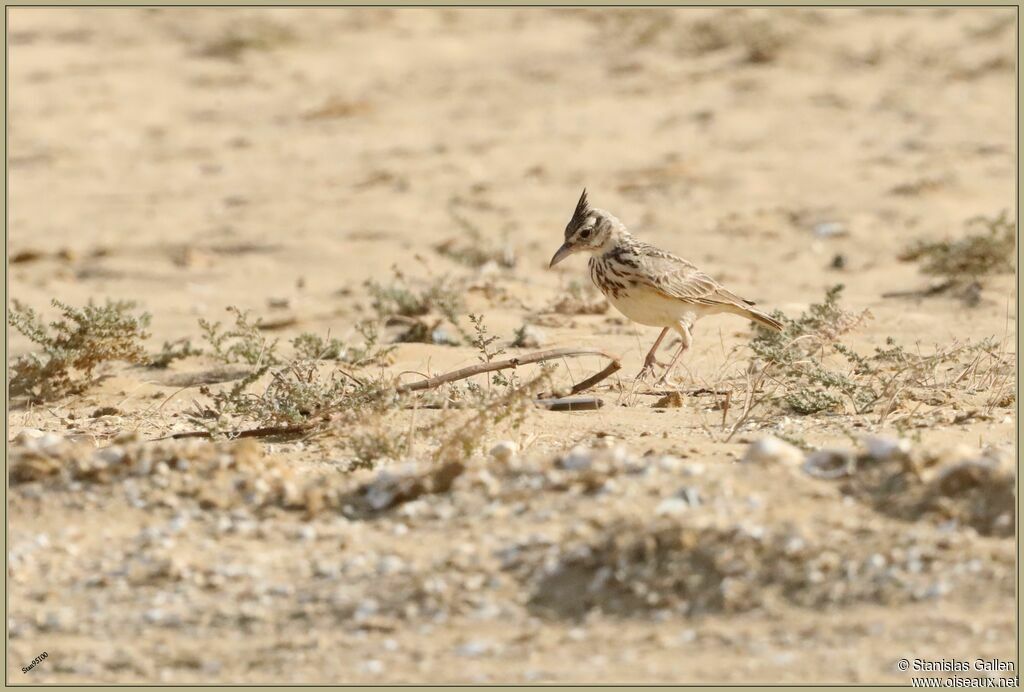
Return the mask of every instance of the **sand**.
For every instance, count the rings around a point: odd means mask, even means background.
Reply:
[[[9,14],[9,254],[9,296],[51,317],[50,300],[131,299],[152,315],[150,347],[181,337],[202,341],[197,319],[228,321],[227,305],[274,323],[282,345],[303,331],[354,339],[356,323],[374,314],[366,280],[389,284],[396,266],[412,283],[447,276],[504,347],[524,323],[541,329],[545,347],[592,345],[622,356],[623,370],[596,393],[606,402],[598,412],[529,412],[521,427],[491,429],[452,488],[367,516],[326,509],[311,516],[280,503],[256,509],[228,491],[223,506],[203,506],[154,472],[96,480],[49,477],[12,483],[9,498],[9,682],[910,682],[896,660],[1013,657],[1015,548],[1012,531],[986,535],[968,522],[948,524],[934,511],[888,511],[875,484],[862,492],[782,464],[743,464],[748,444],[769,431],[800,437],[809,447],[855,449],[858,435],[907,435],[870,417],[777,417],[727,439],[719,398],[692,394],[743,370],[732,350],[750,341],[751,325],[731,315],[701,320],[679,374],[682,408],[660,408],[631,381],[658,330],[630,324],[616,313],[558,315],[546,310],[587,275],[582,257],[547,267],[582,188],[644,239],[692,260],[738,294],[795,317],[840,282],[846,308],[872,316],[843,339],[863,352],[894,342],[922,350],[992,337],[1013,348],[1017,296],[1013,275],[986,276],[972,306],[952,292],[917,299],[882,296],[927,287],[933,279],[897,256],[913,241],[963,237],[971,217],[1015,213],[1014,12],[1010,9],[653,10],[13,9]],[[9,411],[9,438],[29,428],[74,438],[54,459],[85,458],[129,430],[128,457],[142,457],[146,439],[191,429],[182,414],[198,394],[172,378],[216,366],[208,355],[174,363],[168,372],[115,364],[84,394]],[[952,404],[913,432],[915,449],[987,451],[1013,465],[1014,403],[975,416],[954,390]],[[345,442],[336,435],[310,442],[258,441],[242,450],[255,464],[355,492],[401,462],[344,474]],[[760,528],[734,573],[721,564],[700,588],[675,585],[673,570],[703,569],[670,539],[664,552],[626,552],[620,577],[605,543],[645,544],[683,529],[715,561],[752,526]],[[387,372],[436,373],[478,362],[474,347],[403,342]],[[794,531],[807,547],[799,569],[830,553],[848,579],[773,572]],[[437,251],[442,242],[468,243],[470,228],[513,261],[473,268]],[[559,465],[574,444],[619,456],[584,479]],[[876,557],[908,573],[875,590],[861,588]],[[514,465],[485,454],[501,438],[521,449]],[[576,381],[604,365],[595,356],[567,364]],[[667,501],[685,489],[699,493],[690,513]],[[9,334],[11,357],[32,350],[27,338]],[[645,583],[661,605],[625,591]],[[200,441],[169,455],[204,455]],[[20,670],[44,650],[49,656],[27,674]]]

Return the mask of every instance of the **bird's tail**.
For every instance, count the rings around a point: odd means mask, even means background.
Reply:
[[[743,314],[750,319],[764,326],[777,331],[783,331],[783,324],[767,314],[759,310],[752,308],[746,308]]]

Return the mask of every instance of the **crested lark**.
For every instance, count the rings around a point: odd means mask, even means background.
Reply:
[[[704,316],[720,313],[733,313],[777,330],[783,329],[781,323],[753,306],[753,302],[745,300],[726,289],[690,262],[634,238],[621,221],[606,211],[590,207],[585,189],[565,230],[565,241],[551,259],[551,267],[575,252],[590,252],[589,266],[591,279],[613,305],[628,318],[641,324],[663,328],[645,359],[639,377],[652,370],[655,363],[662,365],[654,356],[669,329],[675,330],[681,338],[681,345],[658,382],[664,382],[692,341],[691,330],[695,321]]]

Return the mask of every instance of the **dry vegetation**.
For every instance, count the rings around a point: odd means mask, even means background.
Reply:
[[[1002,209],[1013,199],[1012,20],[969,10],[659,10],[638,11],[274,10],[111,12],[105,25],[86,12],[13,14],[11,82],[55,100],[83,79],[107,100],[40,114],[13,98],[9,421],[10,539],[9,680],[40,682],[907,682],[894,660],[1012,657],[1016,509],[1014,455],[1016,218]],[[645,238],[693,260],[782,321],[780,334],[728,317],[704,319],[674,383],[659,390],[633,376],[655,331],[630,325],[589,285],[578,257],[551,272],[546,264],[581,184]],[[179,76],[150,119],[140,112],[146,85],[169,69]],[[93,147],[85,107],[131,129]],[[136,171],[141,151],[148,167],[127,181],[125,202],[96,186],[110,170]],[[93,53],[111,42],[138,59],[111,64]],[[64,50],[77,77],[48,71]],[[18,669],[46,649],[49,657],[26,675]],[[663,85],[685,83],[685,100]],[[58,189],[69,207],[49,204]]]
[[[25,397],[37,401],[46,401],[81,392],[94,382],[97,367],[110,361],[149,362],[140,342],[147,336],[145,330],[151,318],[147,313],[137,316],[130,313],[135,304],[126,301],[110,302],[98,307],[91,302],[81,308],[72,307],[54,299],[53,304],[63,316],[46,326],[32,308],[14,302],[9,309],[9,324],[41,348],[17,358],[9,364],[11,372],[8,392],[10,397]]]

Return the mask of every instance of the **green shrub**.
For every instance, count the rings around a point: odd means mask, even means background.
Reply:
[[[61,317],[46,326],[33,309],[14,300],[9,316],[9,324],[40,347],[41,351],[19,357],[11,363],[9,396],[24,396],[37,401],[51,400],[82,391],[95,381],[95,372],[100,365],[112,361],[123,361],[144,364],[151,360],[141,344],[150,335],[145,331],[151,321],[148,312],[134,315],[135,303],[124,301],[108,301],[102,306],[90,302],[82,308],[73,307],[55,299],[52,304],[60,310]]]

